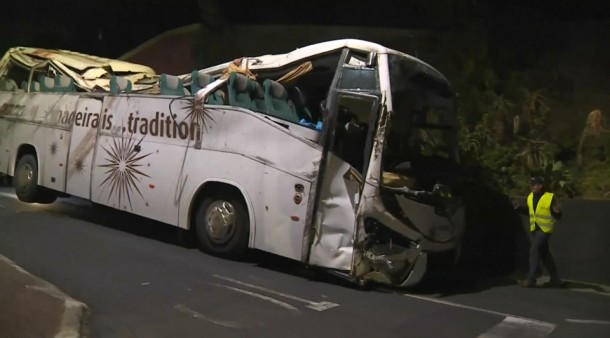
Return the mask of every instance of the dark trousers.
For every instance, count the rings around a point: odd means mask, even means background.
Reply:
[[[549,248],[549,242],[551,234],[544,232],[537,227],[531,234],[530,258],[528,278],[528,284],[535,284],[537,275],[541,270],[540,262],[542,263],[549,273],[551,282],[560,282],[556,265]]]

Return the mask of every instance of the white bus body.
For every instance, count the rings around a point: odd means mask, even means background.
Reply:
[[[424,187],[405,174],[389,171],[387,163],[416,161],[402,156],[402,146],[392,149],[402,115],[393,114],[399,100],[391,95],[414,88],[412,82],[404,86],[395,80],[414,72],[439,83],[421,85],[428,91],[413,90],[413,107],[422,108],[418,97],[438,96],[449,103],[452,92],[441,74],[419,60],[373,43],[356,40],[338,40],[310,46],[285,54],[246,58],[184,75],[163,78],[144,66],[120,63],[113,74],[123,74],[130,88],[113,88],[112,60],[96,58],[88,64],[76,52],[11,49],[0,62],[0,71],[5,90],[0,91],[0,172],[12,176],[19,198],[27,202],[52,202],[58,194],[71,195],[196,232],[203,248],[212,254],[235,256],[253,248],[334,271],[354,281],[365,282],[371,280],[392,285],[412,285],[419,281],[425,271],[427,253],[456,249],[463,226],[463,212],[438,178]],[[422,137],[439,144],[433,131],[442,130],[448,158],[453,158],[455,116],[449,105],[443,118],[421,124],[423,133],[404,133],[405,139]],[[295,96],[286,94],[300,85],[316,102],[301,106],[308,115],[295,115]],[[213,78],[199,88],[194,85],[197,73]],[[50,82],[45,90],[36,91],[35,81]],[[212,95],[229,96],[229,102],[213,102]],[[259,84],[266,89],[261,97],[251,93]],[[163,89],[174,84],[177,91],[168,96]],[[402,73],[393,76],[395,62]],[[355,129],[360,138],[349,138]],[[296,78],[285,80],[288,72]],[[22,90],[14,85],[22,81]]]

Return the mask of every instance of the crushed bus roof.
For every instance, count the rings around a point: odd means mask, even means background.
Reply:
[[[248,61],[248,69],[253,71],[278,68],[286,66],[317,55],[323,55],[345,48],[360,50],[364,52],[374,52],[380,54],[392,54],[399,55],[410,60],[414,63],[420,65],[422,70],[425,70],[435,77],[446,83],[449,82],[443,74],[429,64],[408,54],[388,48],[376,43],[368,41],[356,39],[338,39],[309,45],[299,48],[287,53],[279,54],[269,54],[257,56],[244,56]],[[207,73],[214,74],[223,72],[233,61],[229,61],[221,64],[202,69]],[[180,76],[184,79],[190,79],[190,74],[185,74]]]
[[[67,50],[24,47],[15,47],[8,50],[0,61],[0,76],[6,74],[9,63],[17,64],[29,71],[33,70],[44,65],[48,65],[56,71],[73,79],[75,86],[86,92],[97,91],[110,92],[110,78],[113,74],[128,79],[132,84],[131,91],[143,93],[154,93],[159,91],[155,87],[159,80],[158,74],[149,66],[124,61],[85,54]],[[380,54],[395,54],[408,59],[415,64],[423,71],[445,83],[449,82],[440,72],[430,65],[410,55],[383,46],[376,43],[357,39],[339,39],[308,45],[283,54],[270,54],[255,56],[243,56],[237,59],[247,60],[247,64],[241,64],[248,69],[254,71],[268,70],[280,68],[320,55],[328,54],[344,48],[348,48]],[[202,69],[203,72],[213,75],[218,75],[226,71],[234,60]],[[186,84],[190,83],[191,73],[178,75]]]
[[[92,91],[99,90],[108,91],[110,76],[114,74],[119,74],[128,79],[134,83],[134,89],[139,89],[150,88],[151,84],[143,84],[137,85],[138,81],[156,76],[155,71],[148,66],[117,60],[84,54],[72,51],[56,49],[48,49],[25,47],[15,47],[9,49],[0,61],[0,71],[6,72],[8,63],[12,62],[30,71],[46,63],[50,64],[59,72],[73,79],[76,86],[86,91]]]

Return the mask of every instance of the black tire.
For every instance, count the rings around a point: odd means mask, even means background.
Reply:
[[[38,185],[38,166],[35,156],[31,154],[25,154],[19,159],[13,179],[13,185],[18,199],[27,203],[41,203],[46,204],[54,202],[58,196],[54,192]]]
[[[38,181],[38,167],[36,159],[33,154],[25,154],[19,159],[13,179],[13,185],[18,199],[24,202],[31,203],[38,202],[39,196],[41,190],[37,183]]]
[[[242,258],[248,247],[250,222],[246,206],[241,198],[229,193],[214,192],[203,199],[196,212],[195,217],[195,230],[203,251],[218,256],[236,259]],[[214,231],[214,224],[216,227]]]

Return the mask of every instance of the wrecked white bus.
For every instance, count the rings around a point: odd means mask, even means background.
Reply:
[[[349,39],[332,41],[304,47],[286,54],[247,57],[183,75],[156,74],[148,67],[66,51],[25,48],[11,48],[0,62],[0,172],[12,176],[18,199],[27,202],[51,203],[57,196],[71,195],[195,232],[203,250],[216,255],[238,257],[253,248],[326,269],[360,284],[373,281],[394,286],[411,286],[422,280],[430,254],[452,250],[459,246],[465,218],[459,197],[452,195],[451,171],[457,160],[457,131],[453,89],[445,77],[429,65],[413,57],[370,42]]]

